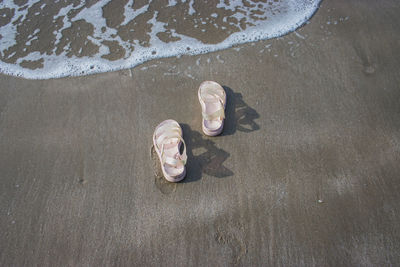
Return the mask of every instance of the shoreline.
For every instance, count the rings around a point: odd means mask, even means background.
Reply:
[[[202,20],[207,18],[191,16],[186,22],[186,27],[175,26],[181,30],[180,35],[169,23],[163,24],[162,20],[168,14],[172,17],[171,11],[163,11],[167,14],[156,14],[160,15],[160,21],[152,19],[146,22],[153,25],[150,29],[159,28],[161,23],[166,31],[155,33],[148,29],[148,24],[142,25],[143,29],[129,28],[142,23],[136,16],[126,19],[125,25],[120,19],[119,9],[129,8],[129,4],[123,2],[107,3],[101,7],[96,5],[88,6],[70,20],[59,20],[59,13],[53,19],[57,27],[53,34],[44,34],[32,36],[36,45],[27,45],[31,40],[25,40],[24,26],[27,20],[32,20],[31,25],[45,25],[52,15],[47,18],[16,14],[15,17],[25,17],[15,33],[17,41],[13,46],[0,48],[0,70],[3,74],[35,80],[81,76],[122,70],[136,67],[153,60],[186,55],[198,55],[216,52],[243,44],[280,37],[298,29],[308,21],[317,12],[321,0],[313,0],[307,4],[283,4],[279,2],[261,3],[257,5],[266,5],[264,14],[258,9],[252,11],[246,10],[252,6],[247,4],[242,12],[255,14],[244,16],[240,23],[240,27],[231,21],[227,25],[228,16],[219,8],[215,7],[215,16],[210,18],[215,22],[206,22]],[[96,19],[78,20],[86,13],[91,12],[95,14],[102,10],[105,15],[101,20],[104,24],[96,25]],[[198,5],[198,14],[208,13],[209,6]],[[39,27],[30,29],[33,33],[50,32],[48,28],[44,30]],[[117,34],[129,31],[130,35],[123,37]],[[194,34],[200,27],[205,27],[199,35]],[[113,12],[107,11],[112,5],[116,5]],[[139,39],[124,40],[132,35]],[[160,10],[164,10],[161,3],[151,5],[151,7],[161,5]],[[62,6],[53,5],[53,12]],[[30,7],[22,10],[31,14]],[[142,37],[144,45],[137,44]],[[144,36],[140,37],[140,31],[144,31]],[[192,28],[190,21],[196,22]],[[9,25],[7,23],[4,30],[7,31]],[[171,31],[175,32],[176,36],[172,36]],[[99,26],[103,26],[100,34]],[[228,28],[224,32],[220,28]],[[276,15],[275,12],[280,14],[282,9],[282,15]],[[206,28],[209,33],[204,35]],[[226,6],[225,12],[230,9]],[[261,16],[257,19],[256,13]],[[197,21],[204,22],[198,25]],[[110,35],[109,31],[116,32]],[[261,14],[266,16],[263,20]],[[69,46],[65,47],[69,40]],[[49,10],[45,12],[52,14]]]

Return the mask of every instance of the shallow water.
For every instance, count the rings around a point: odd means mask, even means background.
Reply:
[[[227,48],[237,44],[280,36],[294,30],[308,20],[318,8],[320,0],[213,0],[209,1],[199,0],[116,0],[87,1],[69,0],[50,1],[43,0],[7,0],[0,3],[0,72],[11,75],[34,79],[43,79],[70,76],[76,76],[133,67],[151,59],[188,54],[199,54]]]

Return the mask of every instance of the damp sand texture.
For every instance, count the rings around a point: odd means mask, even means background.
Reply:
[[[0,266],[380,266],[400,266],[400,192],[399,188],[400,166],[400,55],[398,51],[400,36],[399,2],[387,0],[325,0],[308,25],[280,38],[243,45],[209,54],[153,60],[133,69],[77,77],[43,80],[28,80],[0,74]],[[163,184],[156,173],[157,163],[151,159],[152,136],[155,126],[169,117],[181,122],[188,149],[188,177],[176,185]],[[197,88],[203,80],[215,80],[227,88],[228,102],[225,130],[222,136],[211,138],[203,136],[201,129],[201,109],[197,97]]]

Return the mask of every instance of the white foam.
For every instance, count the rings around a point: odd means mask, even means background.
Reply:
[[[133,8],[134,0],[129,0],[129,2],[125,5],[124,14],[125,19],[121,25],[125,25],[133,18],[137,17],[137,16],[142,14],[147,11],[149,6],[147,5],[144,6],[139,9],[135,10]],[[169,5],[169,6],[173,6],[176,5],[176,0],[170,0]]]
[[[175,29],[170,29],[171,36],[181,38],[177,41],[163,42],[156,34],[165,32],[167,24],[157,20],[157,12],[154,12],[152,19],[147,22],[152,24],[150,35],[150,47],[145,47],[129,41],[123,41],[114,28],[107,27],[105,18],[103,18],[102,9],[111,0],[102,0],[89,7],[83,8],[70,22],[66,15],[69,11],[84,6],[84,1],[74,8],[72,4],[61,9],[53,20],[63,16],[63,27],[55,32],[56,42],[52,54],[48,55],[33,51],[29,54],[18,59],[15,64],[7,63],[0,61],[0,72],[11,75],[32,79],[44,79],[71,76],[78,76],[127,68],[131,68],[152,59],[176,56],[187,54],[193,55],[206,53],[228,48],[238,44],[278,37],[295,30],[309,19],[318,8],[320,0],[289,0],[277,2],[272,7],[267,3],[259,3],[251,7],[244,7],[241,0],[226,1],[222,0],[216,7],[232,11],[241,10],[233,15],[239,21],[243,19],[255,25],[234,33],[218,44],[207,44],[195,38],[176,33]],[[94,26],[94,34],[86,38],[99,47],[99,51],[95,55],[83,57],[67,56],[70,47],[65,47],[63,53],[55,55],[56,48],[62,37],[62,30],[71,28],[71,21],[84,20]],[[0,28],[1,32],[0,47],[0,57],[9,48],[16,44],[17,27],[12,24],[21,16],[26,17],[29,7],[40,1],[36,0],[29,0],[26,9],[17,12],[18,7],[11,1],[0,2],[0,8],[12,8],[16,11],[10,23]],[[101,57],[109,54],[110,50],[102,41],[117,41],[119,45],[125,49],[125,55],[120,59],[111,61]],[[134,0],[130,0],[125,6],[124,14],[125,18],[121,25],[125,25],[141,14],[148,12],[149,4],[136,10],[132,8]],[[17,65],[23,61],[33,61],[43,59],[43,67],[33,70]],[[189,5],[188,14],[195,15],[194,0],[180,2]],[[253,13],[255,9],[265,9],[270,11],[256,17]],[[218,18],[217,12],[212,12],[210,18],[203,18],[202,22],[208,24],[211,18]],[[180,1],[168,0],[168,6],[176,6]],[[230,23],[240,28],[240,23]],[[31,42],[38,32],[33,32]],[[304,37],[296,33],[299,38]],[[133,52],[129,49],[134,46]],[[225,16],[222,21],[227,21]],[[268,20],[262,20],[265,16]],[[240,47],[234,50],[240,51]]]

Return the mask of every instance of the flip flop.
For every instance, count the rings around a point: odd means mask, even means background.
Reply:
[[[153,136],[153,142],[155,150],[159,158],[161,164],[161,168],[164,176],[169,182],[178,182],[185,178],[186,170],[185,166],[187,159],[186,150],[186,146],[182,134],[182,130],[180,126],[177,121],[171,120],[165,120],[158,125],[155,130]],[[180,153],[180,149],[183,143],[184,149],[182,153]]]
[[[202,109],[202,128],[204,133],[209,136],[214,136],[218,135],[222,132],[224,124],[225,115],[226,99],[226,95],[225,91],[221,85],[213,81],[204,81],[200,86],[198,92],[198,96]]]

